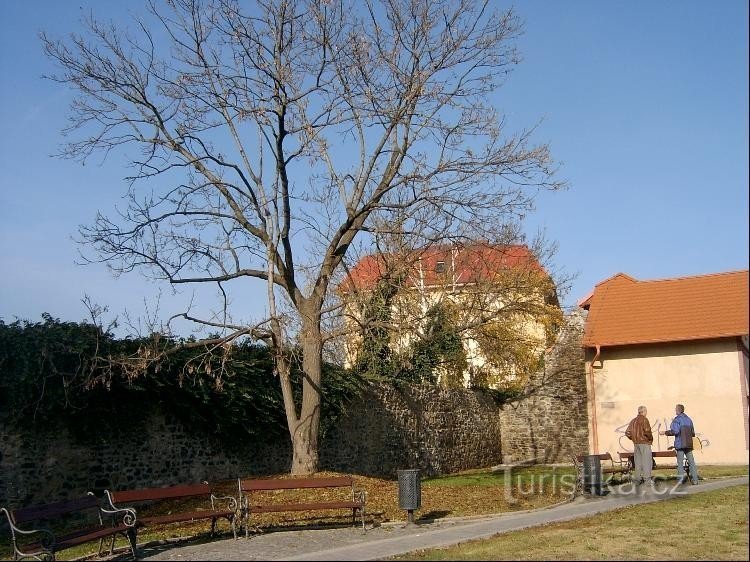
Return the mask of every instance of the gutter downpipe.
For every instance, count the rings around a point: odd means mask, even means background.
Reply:
[[[593,449],[592,454],[599,454],[598,428],[597,423],[597,417],[595,391],[594,368],[594,363],[600,358],[601,352],[601,347],[597,344],[595,347],[596,351],[595,355],[591,361],[589,368],[589,385],[590,389],[591,411],[592,443]]]

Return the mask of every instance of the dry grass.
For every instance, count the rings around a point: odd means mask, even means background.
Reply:
[[[451,476],[425,480],[422,484],[422,509],[416,513],[420,520],[515,511],[550,505],[564,499],[566,495],[560,486],[553,486],[551,478],[531,494],[512,494],[521,500],[507,501],[505,490],[505,474],[494,474],[487,469],[480,471],[471,471]],[[367,523],[405,520],[405,512],[398,507],[398,483],[394,480],[361,476],[355,476],[355,486],[367,492]],[[297,512],[252,514],[252,525],[260,528],[312,524],[345,524],[351,521],[351,512],[343,511]],[[253,493],[253,503],[259,504],[278,503],[307,503],[351,499],[350,489],[345,488],[332,489],[280,490]],[[513,472],[512,485],[515,489],[519,484],[528,490],[530,475],[550,470],[549,467],[530,467]],[[165,509],[177,510],[195,507],[194,501],[159,506],[159,513],[166,513]],[[236,482],[227,482],[220,486],[221,493],[237,496]],[[319,472],[314,475],[320,477],[340,476],[342,474],[331,472]],[[564,469],[560,474],[572,474],[572,470]],[[274,478],[290,478],[290,475],[278,475]],[[184,527],[176,530],[182,534]]]

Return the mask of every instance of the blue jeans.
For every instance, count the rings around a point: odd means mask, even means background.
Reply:
[[[676,449],[677,464],[678,480],[683,481],[685,480],[684,460],[687,456],[689,471],[689,475],[693,484],[698,484],[698,474],[692,450],[688,450]]]

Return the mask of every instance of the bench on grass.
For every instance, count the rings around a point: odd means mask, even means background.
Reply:
[[[218,496],[214,494],[213,487],[205,482],[197,485],[181,485],[159,488],[138,489],[117,491],[105,490],[105,495],[112,510],[120,509],[124,506],[133,511],[143,505],[161,501],[194,498],[202,498],[205,502],[201,509],[178,512],[171,511],[165,515],[157,515],[138,517],[136,524],[140,527],[206,520],[211,520],[211,536],[215,531],[217,519],[226,519],[230,524],[235,540],[237,537],[235,524],[238,504],[236,499],[230,496]],[[226,501],[226,507],[221,507],[216,504],[220,501]]]
[[[662,451],[652,451],[652,470],[658,470],[662,469],[669,470],[677,470],[676,456],[676,452],[673,448],[672,450]],[[622,462],[627,462],[631,471],[634,471],[634,452],[619,452],[618,454]],[[657,463],[656,459],[663,459],[661,458],[675,459],[675,464],[669,464]],[[685,473],[689,479],[690,476],[688,461],[684,460]]]
[[[595,455],[577,455],[573,457],[573,462],[576,472],[576,493],[583,493],[584,463],[585,456],[598,456],[600,460],[602,476],[619,474],[623,476],[627,475],[631,469],[629,464],[621,459],[619,461],[615,461],[611,454],[608,452]]]
[[[352,524],[356,524],[356,514],[360,513],[363,532],[365,531],[365,514],[366,492],[355,489],[352,476],[340,477],[308,478],[273,479],[238,479],[238,486],[241,509],[245,525],[245,536],[249,537],[249,519],[251,514],[258,513],[304,511],[339,510],[352,510]],[[276,490],[327,489],[330,488],[351,488],[351,499],[313,503],[261,503],[252,496],[253,493]]]
[[[55,560],[57,552],[91,541],[99,540],[99,555],[102,554],[103,539],[121,534],[127,538],[134,558],[136,554],[136,513],[130,508],[103,508],[93,494],[89,493],[85,496],[69,500],[15,509],[0,508],[6,515],[10,529],[14,560],[29,558]],[[52,525],[65,531],[52,531],[46,525]]]

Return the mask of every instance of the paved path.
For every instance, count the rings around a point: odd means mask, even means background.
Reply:
[[[678,487],[671,485],[635,494],[630,492],[630,485],[626,484],[606,497],[584,497],[550,508],[477,518],[452,519],[440,520],[434,523],[407,527],[403,524],[383,526],[368,530],[366,534],[352,528],[272,532],[253,537],[249,540],[223,540],[202,544],[148,548],[141,551],[144,560],[188,561],[195,560],[373,560],[399,555],[419,549],[443,547],[519,529],[585,517],[631,505],[654,502],[675,497],[682,494],[694,494],[748,483],[748,476],[701,482],[698,486],[689,485]]]

